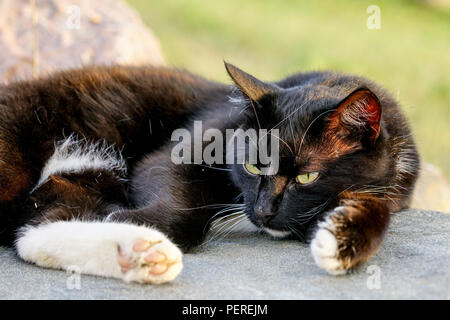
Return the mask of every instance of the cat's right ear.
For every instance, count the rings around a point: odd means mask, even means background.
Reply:
[[[276,94],[280,89],[279,87],[273,84],[267,83],[264,82],[245,72],[231,64],[224,62],[226,70],[234,82],[246,96],[250,99],[254,101],[258,101],[267,96]]]

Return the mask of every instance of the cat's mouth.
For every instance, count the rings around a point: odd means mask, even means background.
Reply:
[[[283,230],[275,229],[270,227],[269,228],[267,222],[266,224],[257,218],[255,214],[251,215],[247,214],[247,218],[250,223],[259,230],[263,231],[274,238],[281,239],[287,238],[289,236],[294,232],[291,230]],[[283,229],[283,225],[278,228]]]
[[[285,231],[277,230],[265,227],[262,227],[263,230],[270,235],[275,238],[285,238],[289,236],[292,232],[290,231]]]

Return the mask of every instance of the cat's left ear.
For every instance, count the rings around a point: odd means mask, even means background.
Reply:
[[[331,117],[330,122],[331,127],[342,129],[350,134],[353,133],[358,135],[361,134],[372,142],[376,141],[380,133],[382,107],[378,97],[371,91],[367,88],[359,88],[347,96],[339,105],[337,109]]]
[[[224,62],[226,70],[232,79],[235,83],[246,96],[250,99],[254,101],[258,101],[267,96],[276,94],[280,89],[279,87],[273,84],[267,83],[260,80],[238,68],[231,64]]]

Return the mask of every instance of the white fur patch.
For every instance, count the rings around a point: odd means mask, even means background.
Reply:
[[[119,151],[115,150],[113,146],[105,144],[105,142],[87,143],[85,139],[77,139],[73,134],[66,139],[56,143],[54,153],[47,162],[42,170],[40,179],[33,191],[48,180],[51,175],[62,173],[76,173],[85,171],[87,169],[104,169],[117,172],[119,176],[124,176],[126,172],[126,164]]]
[[[418,163],[415,157],[416,157],[416,152],[410,147],[406,146],[399,151],[398,157],[396,165],[397,171],[401,177],[416,174],[417,169],[418,167]]]
[[[241,107],[245,105],[251,101],[237,88],[235,86],[232,90],[232,91],[228,97],[228,101],[233,104],[238,106]]]
[[[228,99],[230,103],[240,106],[244,105],[246,102],[246,100],[242,97],[238,97],[228,96]]]
[[[341,275],[347,273],[341,261],[338,257],[338,242],[336,238],[330,230],[333,230],[332,222],[329,218],[319,224],[319,229],[317,230],[313,239],[311,242],[310,247],[313,257],[317,265],[321,268],[325,270],[329,273],[333,275]]]
[[[284,238],[290,235],[291,233],[291,231],[282,231],[268,228],[264,227],[263,230],[267,233],[273,237],[278,238]]]
[[[400,136],[394,138],[394,147],[397,151],[396,160],[397,181],[400,181],[410,176],[416,175],[420,164],[417,159],[417,153],[414,148],[413,144],[410,141],[408,136]]]
[[[159,231],[146,227],[123,223],[90,222],[72,221],[61,221],[41,225],[36,227],[26,227],[21,229],[16,245],[19,256],[25,260],[44,267],[67,270],[71,270],[75,267],[83,273],[122,279],[126,281],[131,281],[157,284],[173,280],[182,270],[182,252]],[[145,254],[149,254],[150,250],[157,251],[165,255],[170,263],[164,273],[156,275],[149,272],[149,265],[145,263]],[[119,248],[122,255],[130,258],[134,265],[124,272],[119,263]],[[132,250],[135,243],[142,240],[152,244],[146,252],[137,252]]]

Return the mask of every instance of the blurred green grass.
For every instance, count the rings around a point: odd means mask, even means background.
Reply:
[[[143,20],[155,33],[161,42],[164,55],[170,65],[184,68],[212,79],[229,82],[222,63],[223,58],[262,79],[276,80],[298,71],[329,69],[364,75],[380,83],[399,99],[412,124],[414,134],[423,158],[441,167],[450,179],[450,12],[423,5],[419,2],[404,0],[392,1],[334,0],[306,1],[230,0],[226,1],[178,0],[150,1],[144,0],[127,0],[131,5],[137,9]],[[368,15],[365,8],[374,4],[381,8],[381,30],[370,30],[365,26]]]

